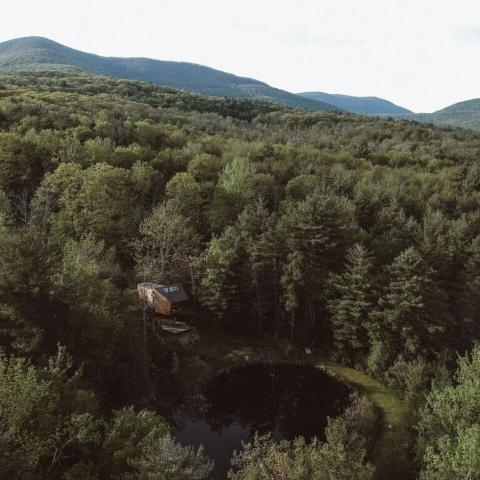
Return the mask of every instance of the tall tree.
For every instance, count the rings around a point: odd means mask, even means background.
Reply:
[[[190,278],[192,259],[198,255],[199,238],[190,225],[189,221],[177,211],[176,204],[171,202],[167,202],[156,207],[140,226],[141,239],[135,243],[135,251],[137,276],[141,279],[159,283],[175,281],[185,281]]]
[[[334,340],[334,347],[338,355],[345,357],[353,361],[365,353],[368,348],[368,336],[366,326],[368,322],[368,316],[373,303],[372,285],[372,259],[368,251],[361,244],[356,244],[348,250],[346,258],[346,269],[344,273],[334,275],[332,279],[335,297],[329,302],[328,307],[331,317]]]
[[[378,303],[378,308],[372,310],[368,324],[369,335],[373,346],[381,346],[382,355],[379,360],[384,366],[392,364],[400,354],[409,361],[420,355],[430,355],[441,347],[444,335],[451,323],[451,319],[444,304],[445,295],[436,282],[434,272],[426,263],[419,252],[415,248],[411,247],[400,254],[386,270],[386,284]]]
[[[248,260],[248,271],[244,282],[249,282],[251,279],[253,302],[258,321],[258,326],[260,333],[265,325],[277,334],[279,329],[281,312],[281,300],[280,281],[282,266],[282,257],[285,250],[283,237],[280,231],[280,226],[275,216],[267,210],[264,200],[260,198],[252,205],[248,205],[240,215],[237,224],[242,238],[243,248],[246,252]]]
[[[283,268],[281,279],[283,302],[284,308],[289,316],[290,330],[290,340],[293,341],[295,332],[296,320],[296,316],[299,305],[299,300],[304,284],[303,271],[302,267],[304,262],[302,256],[299,252],[290,252],[287,257],[287,260]]]
[[[217,320],[223,323],[227,315],[235,318],[248,307],[249,298],[241,294],[246,284],[242,279],[243,268],[246,264],[246,256],[242,246],[242,242],[237,230],[233,227],[227,227],[221,236],[212,238],[202,257],[202,271],[200,287],[200,300],[215,316]]]
[[[55,253],[51,248],[45,233],[34,225],[26,225],[7,230],[4,235],[0,235],[0,341],[6,351],[31,355],[35,357],[53,352],[59,339],[64,331],[66,310],[64,302],[55,295],[56,289],[54,283]]]
[[[333,194],[325,189],[317,189],[302,202],[293,204],[284,216],[288,248],[290,252],[299,252],[297,258],[302,260],[302,274],[304,278],[302,297],[303,301],[303,313],[305,317],[307,330],[313,333],[316,327],[317,312],[325,300],[327,283],[329,272],[337,270],[343,259],[349,244],[351,243],[354,230],[353,212],[351,203],[346,199]]]
[[[77,359],[85,362],[86,370],[92,375],[103,379],[115,363],[115,351],[118,346],[120,333],[125,327],[122,317],[123,310],[122,293],[115,285],[120,270],[116,262],[114,249],[106,247],[104,242],[95,240],[90,234],[77,241],[69,240],[64,246],[60,269],[55,278],[56,293],[67,304],[66,327],[60,340]]]

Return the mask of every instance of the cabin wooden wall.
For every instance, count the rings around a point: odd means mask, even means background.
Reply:
[[[155,291],[153,291],[154,300],[153,303],[156,312],[165,315],[169,316],[171,312],[171,303],[162,296],[159,292]]]
[[[142,285],[138,285],[138,290],[140,298],[147,301],[153,305],[156,313],[162,314],[168,316],[171,314],[172,305],[168,300],[161,295],[158,291],[151,288],[147,288]]]

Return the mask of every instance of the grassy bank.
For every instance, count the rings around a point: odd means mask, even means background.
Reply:
[[[249,338],[234,336],[219,332],[210,326],[202,326],[200,340],[194,343],[183,345],[174,338],[172,346],[177,353],[181,366],[175,374],[176,378],[186,389],[208,378],[222,370],[249,363],[262,362],[277,362],[308,363],[324,368],[364,393],[377,407],[381,416],[381,429],[371,459],[376,466],[377,478],[390,480],[404,478],[403,457],[405,450],[403,443],[409,430],[405,405],[397,395],[383,384],[362,371],[339,364],[318,354],[306,355],[303,351],[286,341],[260,337]]]
[[[376,467],[376,477],[380,480],[389,480],[405,478],[405,467],[404,463],[408,454],[405,442],[409,434],[410,426],[408,422],[406,405],[402,401],[393,391],[380,382],[361,371],[327,360],[313,356],[312,360],[346,381],[363,392],[376,406],[380,412],[382,421],[381,430],[372,455],[372,460]]]

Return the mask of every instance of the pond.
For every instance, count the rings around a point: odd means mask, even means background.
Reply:
[[[314,436],[323,439],[328,416],[335,417],[347,406],[350,390],[347,386],[317,368],[308,365],[256,364],[236,368],[216,375],[189,395],[185,404],[178,408],[174,416],[177,440],[182,444],[198,446],[203,443],[206,455],[215,460],[214,480],[224,480],[229,469],[233,451],[241,449],[241,442],[249,439],[256,432],[263,433],[271,433],[275,440],[290,439],[301,435],[310,440]]]

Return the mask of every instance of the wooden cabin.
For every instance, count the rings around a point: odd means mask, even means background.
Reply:
[[[156,313],[168,316],[175,312],[175,307],[180,303],[186,301],[188,298],[182,284],[178,283],[166,285],[163,285],[151,283],[142,283],[138,285],[138,288],[139,297],[150,304],[154,309]]]

